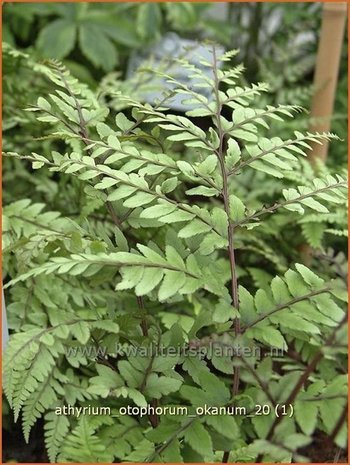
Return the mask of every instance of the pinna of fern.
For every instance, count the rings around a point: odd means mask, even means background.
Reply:
[[[252,403],[269,401],[272,405],[290,400],[302,403],[305,395],[302,379],[314,385],[316,394],[335,391],[336,408],[340,415],[344,405],[342,377],[334,370],[338,385],[334,387],[329,376],[323,383],[322,374],[314,372],[318,363],[327,371],[327,362],[321,359],[328,347],[341,358],[344,333],[343,292],[339,281],[327,282],[302,264],[296,264],[255,292],[239,283],[237,275],[247,273],[244,263],[238,261],[240,249],[246,246],[244,230],[258,234],[266,218],[284,211],[296,218],[307,213],[327,214],[346,200],[346,180],[338,174],[328,174],[304,184],[292,184],[289,175],[297,169],[311,144],[337,138],[332,134],[294,133],[291,138],[268,137],[269,121],[291,117],[300,107],[282,105],[253,108],[254,100],[268,88],[263,84],[244,87],[239,84],[242,67],[220,69],[219,62],[227,64],[235,54],[229,51],[219,58],[214,45],[211,50],[212,60],[200,63],[211,70],[211,79],[202,74],[200,69],[184,60],[179,61],[195,84],[189,87],[166,74],[174,89],[153,107],[121,94],[117,96],[130,110],[131,114],[118,113],[112,122],[107,109],[99,104],[59,63],[52,63],[44,72],[58,89],[46,98],[41,97],[29,109],[39,114],[39,121],[55,125],[51,136],[66,141],[65,152],[5,154],[32,163],[33,170],[43,168],[77,178],[85,188],[86,197],[98,198],[100,206],[108,211],[115,226],[115,237],[98,237],[100,247],[85,223],[66,225],[64,219],[52,218],[59,233],[70,237],[79,230],[84,243],[76,253],[65,243],[54,253],[44,246],[38,257],[29,256],[25,272],[13,277],[7,286],[16,286],[54,274],[57,280],[69,276],[77,287],[104,276],[109,278],[109,290],[117,290],[122,300],[137,297],[138,307],[131,313],[133,328],[128,321],[128,308],[121,306],[110,319],[107,315],[107,306],[94,312],[94,307],[85,310],[76,301],[59,318],[52,309],[43,329],[29,323],[11,339],[5,362],[5,391],[17,418],[21,411],[26,438],[35,420],[65,398],[66,367],[86,366],[90,370],[87,391],[74,401],[82,404],[87,399],[110,398],[116,408],[125,397],[136,405],[169,398],[176,403],[186,402],[195,407],[195,399],[224,406],[247,395]],[[127,442],[114,450],[107,460],[150,461],[164,457],[172,461],[188,461],[190,447],[203,461],[221,461],[223,451],[225,461],[239,453],[235,441],[243,445],[244,453],[253,460],[262,454],[272,461],[297,458],[297,448],[309,441],[319,422],[332,434],[338,418],[329,421],[323,399],[318,399],[311,419],[299,409],[296,421],[250,418],[225,418],[232,432],[230,437],[215,420],[196,416],[193,420],[165,417],[137,432],[139,440]],[[138,345],[174,340],[188,344],[202,340],[204,333],[218,344],[273,348],[285,351],[296,344],[302,353],[301,360],[289,360],[294,369],[285,368],[283,377],[263,360],[235,357],[194,360],[183,354],[162,364],[154,359],[115,361],[111,341],[125,341]],[[94,436],[90,458],[93,462],[104,446],[96,430],[105,438],[109,427],[123,430],[124,425],[84,419],[68,426],[67,422],[54,426],[52,413],[48,413],[47,440],[51,458],[78,459],[73,449],[83,450],[82,431]],[[251,205],[238,196],[235,179],[248,170],[261,172],[286,183],[277,202],[270,205]],[[85,356],[77,360],[67,357],[64,345],[85,344],[89,341],[109,347],[107,359],[94,361]],[[166,102],[175,93],[181,94],[193,108],[183,116],[171,114]],[[189,315],[160,316],[174,303],[183,305]],[[207,132],[191,119],[203,115],[212,121]],[[60,446],[54,441],[54,427],[68,440]],[[196,91],[202,86],[211,89],[211,101]],[[7,231],[15,230],[22,237],[21,229],[10,217]],[[175,150],[178,143],[186,147],[186,160]],[[335,434],[338,444],[344,445],[344,430]],[[41,225],[28,232],[29,239],[46,225]],[[295,435],[295,447],[285,438]],[[199,447],[194,439],[200,435],[203,439]],[[130,230],[137,231],[136,239],[131,237]],[[289,382],[291,392],[282,388]],[[58,359],[62,370],[54,368]]]

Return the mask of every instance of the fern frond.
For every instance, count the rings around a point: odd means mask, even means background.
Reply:
[[[55,364],[55,360],[59,355],[64,353],[64,346],[59,338],[67,332],[61,328],[65,325],[68,329],[68,333],[70,327],[81,323],[78,319],[59,324],[55,326],[42,329],[38,328],[28,329],[27,331],[18,333],[12,336],[11,340],[5,353],[4,362],[4,389],[10,403],[14,409],[17,417],[23,404],[30,396],[42,381],[48,377]]]
[[[41,155],[34,154],[20,158],[49,165],[53,171],[59,171],[72,174],[84,180],[96,179],[95,189],[106,190],[115,186],[120,186],[104,198],[108,201],[123,200],[123,205],[129,208],[144,207],[157,200],[159,207],[160,214],[151,217],[158,219],[163,224],[179,222],[191,222],[186,226],[179,232],[181,238],[201,233],[215,232],[219,238],[226,240],[227,231],[213,221],[214,210],[212,215],[202,208],[181,203],[168,197],[166,193],[175,189],[178,181],[174,177],[171,183],[167,181],[153,188],[142,175],[133,173],[128,174],[123,171],[112,169],[108,166],[94,163],[93,158],[85,156],[81,157],[74,152],[70,156],[61,157],[57,162],[51,162]],[[178,162],[178,166],[189,176],[196,171],[200,171],[204,163],[197,166],[191,173],[191,166],[185,162]],[[143,217],[147,218],[148,210],[144,210]],[[205,193],[218,194],[219,191],[211,192],[206,190]],[[99,176],[103,176],[102,181]]]
[[[19,413],[24,403],[38,387],[41,382],[49,376],[55,364],[55,357],[64,352],[64,348],[61,342],[53,337],[48,329],[41,330],[36,328],[22,333],[18,333],[13,336],[5,354],[4,365],[4,389],[9,401],[15,412],[15,418],[18,418]]]
[[[31,395],[27,399],[24,404],[22,414],[22,423],[24,436],[27,443],[29,440],[29,433],[36,420],[42,416],[44,411],[48,410],[57,400],[58,395],[62,393],[62,389],[54,377],[55,365],[52,365],[51,372],[46,378]]]
[[[53,411],[49,411],[45,416],[45,443],[47,450],[50,462],[54,463],[56,459],[58,453],[60,449],[69,430],[69,422],[68,418],[64,415],[58,415]]]
[[[310,246],[314,248],[318,248],[321,247],[322,243],[322,239],[326,228],[324,224],[319,223],[307,222],[309,223],[302,224],[301,227],[303,235]]]
[[[310,134],[312,133],[302,134],[296,131],[294,139],[283,140],[277,137],[271,139],[263,138],[259,139],[255,145],[246,145],[246,150],[248,153],[249,157],[243,160],[230,170],[229,175],[237,174],[244,168],[248,166],[276,177],[283,178],[283,170],[292,171],[295,166],[294,162],[298,160],[296,155],[306,156],[307,150],[311,150],[310,142],[317,143],[322,143],[323,140],[328,140],[337,139],[336,135],[329,133],[320,133]]]
[[[96,462],[109,463],[113,463],[113,454],[105,446],[101,438],[97,434],[98,425],[96,425],[96,417],[81,416],[79,420],[78,424],[66,438],[59,452],[58,460],[61,462],[67,462],[90,463]],[[101,420],[105,422],[109,420],[105,418]]]
[[[336,303],[332,295],[336,290],[330,285],[302,264],[296,264],[296,271],[288,269],[283,278],[277,276],[272,281],[268,290],[259,289],[254,297],[244,288],[240,287],[240,309],[244,326],[242,330],[247,337],[255,338],[273,346],[286,350],[287,345],[281,333],[292,334],[303,332],[317,336],[320,332],[319,326],[334,327],[344,317],[344,312]],[[280,327],[280,332],[276,329],[276,325]]]
[[[24,238],[28,239],[39,231],[44,235],[65,236],[74,229],[72,222],[65,218],[62,218],[60,212],[42,212],[46,205],[39,203],[33,203],[28,199],[22,199],[4,207],[3,212],[4,235],[3,248],[5,252],[9,247],[13,247],[18,240]]]
[[[347,181],[338,175],[336,177],[328,176],[324,179],[315,178],[313,182],[312,188],[308,186],[298,186],[298,189],[292,188],[283,190],[283,195],[286,200],[276,204],[270,207],[266,207],[254,212],[235,222],[233,227],[244,225],[250,226],[250,222],[258,220],[263,214],[272,213],[281,208],[296,212],[303,214],[305,207],[309,208],[320,213],[328,213],[327,204],[344,204],[346,201],[346,195]]]
[[[52,258],[49,262],[31,270],[11,281],[7,287],[21,281],[44,274],[55,273],[88,276],[98,273],[103,266],[119,267],[123,277],[122,282],[116,286],[117,290],[135,288],[136,294],[141,296],[150,292],[160,284],[158,295],[159,299],[163,301],[178,293],[183,294],[191,293],[200,288],[204,288],[218,295],[227,295],[226,289],[214,276],[209,270],[202,270],[194,255],[190,254],[185,261],[172,246],[167,246],[166,257],[148,247],[139,244],[138,247],[142,254],[133,252],[132,253],[122,252],[108,254],[86,255],[88,254],[73,255],[69,258],[61,257]]]

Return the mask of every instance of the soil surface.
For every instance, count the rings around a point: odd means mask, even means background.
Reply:
[[[315,436],[313,442],[304,448],[303,448],[298,451],[299,453],[308,457],[311,463],[348,463],[347,451],[338,447],[332,442],[329,439],[326,434],[322,432],[318,432]]]

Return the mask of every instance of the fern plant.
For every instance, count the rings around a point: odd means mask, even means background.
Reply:
[[[317,273],[273,248],[274,224],[285,224],[292,230],[302,218],[324,218],[327,223],[346,202],[346,179],[338,173],[321,173],[321,177],[310,179],[303,175],[301,159],[313,143],[336,138],[333,134],[295,133],[285,140],[269,133],[269,122],[290,117],[301,109],[292,105],[257,107],[254,102],[269,88],[263,83],[242,87],[238,83],[244,68],[230,66],[235,51],[218,56],[215,46],[210,45],[211,61],[201,61],[201,66],[210,69],[210,78],[187,60],[177,61],[194,83],[189,87],[170,75],[164,75],[174,88],[152,107],[119,92],[116,96],[126,110],[113,115],[57,61],[41,67],[56,89],[29,107],[38,120],[51,126],[51,138],[58,148],[50,153],[5,152],[36,170],[48,170],[66,181],[66,203],[61,212],[50,211],[50,206],[24,198],[4,207],[5,259],[10,324],[14,330],[4,360],[4,389],[16,419],[21,418],[26,440],[35,421],[44,415],[47,452],[52,462],[271,462],[307,461],[303,454],[319,430],[341,447],[346,447],[346,382],[345,378],[346,336],[345,291],[342,279],[329,279],[326,273]],[[267,189],[271,178],[278,181],[273,204],[262,204],[255,192],[260,186],[240,184],[249,171],[261,173]],[[172,114],[166,105],[177,92],[192,106],[185,116]],[[209,88],[212,98],[208,100],[196,89]],[[208,130],[201,129],[201,117],[211,120]],[[72,202],[80,209],[72,213]],[[63,412],[71,406],[71,415]]]

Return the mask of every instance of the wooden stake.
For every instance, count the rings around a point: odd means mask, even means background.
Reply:
[[[314,80],[314,87],[316,91],[312,99],[311,112],[311,117],[314,121],[310,126],[310,132],[328,132],[330,129],[335,97],[336,88],[338,77],[340,61],[347,11],[347,3],[324,3],[323,7],[322,24],[318,49]],[[310,144],[313,148],[308,154],[309,161],[314,165],[319,161],[326,162],[328,151],[328,143],[326,140],[322,145],[314,143]],[[302,262],[310,268],[313,256],[313,249],[309,244],[303,243],[298,247]]]
[[[311,118],[316,120],[311,126],[309,130],[320,132],[329,132],[331,124],[331,118],[333,111],[336,87],[337,83],[341,53],[346,20],[347,8],[347,3],[324,3],[323,10],[322,25],[318,50],[314,81],[314,86],[316,91],[313,97],[311,109]],[[326,161],[328,150],[328,144],[326,141],[323,145],[313,144],[313,150],[309,154],[309,159],[312,164],[317,160]]]

